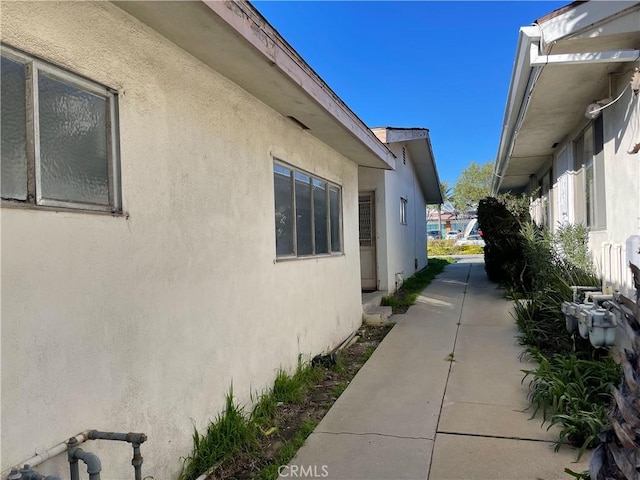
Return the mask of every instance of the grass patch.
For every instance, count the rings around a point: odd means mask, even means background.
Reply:
[[[308,420],[303,423],[293,439],[286,443],[280,451],[274,463],[262,469],[256,478],[260,480],[274,480],[278,478],[279,474],[278,470],[279,466],[288,464],[288,463],[295,455],[315,428],[318,422]]]
[[[236,457],[251,456],[258,451],[260,439],[277,425],[277,405],[301,404],[311,387],[322,375],[321,369],[315,369],[308,365],[299,364],[294,374],[290,376],[283,370],[278,371],[273,388],[268,392],[260,396],[249,416],[234,401],[232,388],[226,397],[225,410],[210,423],[205,434],[200,434],[194,429],[193,439],[194,443],[193,451],[185,460],[180,480],[194,479],[204,472],[211,471]],[[288,440],[283,447],[288,446]]]
[[[386,296],[382,298],[381,305],[386,306],[391,306],[394,314],[399,313],[405,313],[410,306],[414,304],[417,298],[424,288],[430,284],[434,277],[440,273],[448,265],[456,261],[452,258],[446,257],[444,258],[430,258],[428,266],[411,277],[407,279],[397,291],[392,295]]]
[[[290,375],[282,370],[278,371],[272,388],[253,400],[253,410],[249,413],[235,403],[232,388],[226,397],[224,411],[213,420],[202,434],[194,428],[192,453],[184,459],[180,480],[194,480],[205,472],[209,475],[208,479],[250,479],[269,480],[278,478],[278,467],[289,462],[326,412],[347,387],[352,379],[392,327],[362,326],[358,341],[348,348],[338,352],[335,365],[315,366],[300,363],[294,373]]]
[[[363,359],[366,363],[371,356],[375,350],[375,347],[369,346],[371,347],[367,347],[364,353]]]
[[[335,386],[331,393],[333,397],[338,398],[346,389],[349,383],[346,381],[344,381]]]

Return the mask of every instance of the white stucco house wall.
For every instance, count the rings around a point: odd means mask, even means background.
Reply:
[[[426,204],[442,204],[442,195],[428,129],[422,128],[407,128],[381,127],[371,130],[390,150],[396,158],[396,169],[391,171],[363,166],[359,167],[360,253],[362,289],[366,291],[384,291],[393,292],[400,287],[405,279],[427,266]]]
[[[249,3],[239,2],[3,2],[1,15],[2,103],[1,313],[2,317],[1,412],[2,472],[86,429],[145,433],[143,477],[159,479],[176,478],[191,447],[194,423],[201,432],[222,408],[230,385],[241,405],[271,385],[279,368],[294,369],[298,361],[333,348],[360,326],[362,314],[358,234],[358,168],[394,169],[396,158]],[[116,442],[89,441],[82,446],[101,457],[104,479],[133,478],[130,447]],[[38,465],[42,474],[69,476],[65,453]]]
[[[640,114],[640,72],[640,2],[605,2],[590,1],[573,3],[538,20],[532,26],[521,27],[492,187],[493,193],[508,191],[531,193],[535,220],[554,229],[565,223],[585,223],[590,229],[590,249],[601,274],[608,286],[629,292],[633,288],[627,262],[640,263]]]

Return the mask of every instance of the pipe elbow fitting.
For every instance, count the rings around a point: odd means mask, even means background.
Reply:
[[[90,475],[94,475],[100,473],[101,469],[101,462],[97,455],[90,452],[86,452],[80,448],[77,448],[72,454],[73,457],[84,462],[87,467],[87,473]]]

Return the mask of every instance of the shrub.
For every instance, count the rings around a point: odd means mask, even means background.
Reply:
[[[484,252],[485,262],[485,269],[490,280],[508,285],[520,285],[519,277],[524,267],[524,260],[522,252],[520,229],[522,225],[529,220],[528,208],[524,208],[526,197],[518,197],[502,196],[499,198],[489,197],[480,201],[478,209],[478,220],[485,244]]]
[[[575,353],[563,356],[557,355],[546,358],[540,354],[537,358],[539,367],[525,372],[525,378],[531,376],[530,386],[531,392],[529,398],[536,411],[542,410],[544,418],[550,420],[551,425],[561,425],[560,435],[556,443],[556,451],[565,441],[580,447],[580,456],[586,448],[595,446],[598,441],[598,434],[607,421],[607,408],[612,401],[611,387],[618,384],[621,378],[621,368],[608,356],[598,360],[581,359]]]

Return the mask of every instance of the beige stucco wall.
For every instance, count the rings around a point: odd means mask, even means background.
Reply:
[[[640,153],[631,154],[627,151],[640,141],[640,100],[637,96],[633,97],[629,88],[619,101],[603,111],[604,139],[606,210],[607,231],[592,235],[591,242],[592,250],[604,272],[609,276],[614,288],[619,288],[629,293],[632,285],[631,275],[627,265],[626,244],[630,237],[640,235]],[[611,243],[616,257],[622,254],[621,269],[614,266],[612,272],[607,266],[606,253],[601,249],[604,242]],[[628,84],[632,71],[615,78],[615,99]],[[639,62],[624,70],[640,66]],[[640,257],[636,251],[636,264]]]
[[[271,384],[279,367],[294,368],[298,359],[331,349],[360,325],[361,317],[358,244],[357,166],[110,3],[2,3],[2,41],[119,91],[123,216],[2,207],[2,470],[85,429],[146,432],[150,440],[143,445],[144,475],[159,479],[176,478],[182,457],[190,452],[193,423],[202,431],[220,409],[231,384],[241,404]],[[343,186],[344,256],[275,262],[272,155]],[[129,446],[90,442],[85,448],[101,455],[104,479],[132,478]],[[42,473],[68,475],[65,455],[42,465]]]

